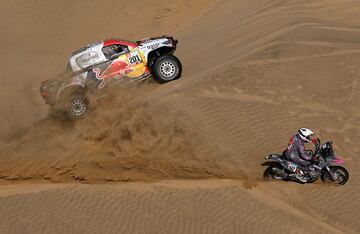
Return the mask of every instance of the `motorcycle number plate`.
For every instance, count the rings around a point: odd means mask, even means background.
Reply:
[[[298,166],[294,163],[289,163],[288,166],[291,170],[296,171],[297,167]]]

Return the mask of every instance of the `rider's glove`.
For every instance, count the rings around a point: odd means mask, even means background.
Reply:
[[[320,142],[319,138],[315,138],[310,141],[315,145],[319,145],[320,143]]]

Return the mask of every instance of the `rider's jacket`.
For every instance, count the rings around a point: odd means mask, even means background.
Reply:
[[[299,157],[302,159],[309,161],[313,158],[305,151],[305,145],[303,140],[296,134],[291,138],[287,148],[285,151],[285,155],[290,159],[296,158]]]

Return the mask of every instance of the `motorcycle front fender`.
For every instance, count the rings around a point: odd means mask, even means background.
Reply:
[[[331,163],[342,164],[344,163],[344,160],[343,159],[339,157],[335,157],[332,161],[331,159]]]

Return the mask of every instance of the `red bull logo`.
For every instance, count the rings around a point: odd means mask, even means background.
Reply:
[[[104,87],[106,83],[112,79],[112,78],[116,79],[120,79],[126,77],[127,74],[133,71],[133,70],[127,63],[122,60],[118,59],[115,59],[102,73],[101,68],[95,68],[91,70],[95,73],[95,77],[99,80],[101,80],[101,81],[98,87],[99,89]]]

